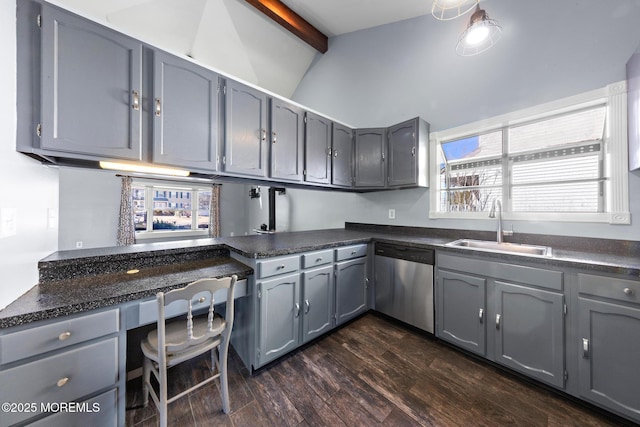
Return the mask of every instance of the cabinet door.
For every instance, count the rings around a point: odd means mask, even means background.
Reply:
[[[336,186],[345,187],[351,187],[353,184],[353,130],[344,126],[334,123],[332,131],[332,184]]]
[[[304,114],[303,110],[284,101],[277,99],[271,98],[270,102],[271,126],[271,177],[289,181],[302,181],[302,159]]]
[[[496,281],[494,285],[495,293],[492,300],[496,303],[489,327],[495,329],[495,361],[522,372],[529,376],[558,387],[564,387],[564,298],[562,294]]]
[[[299,343],[300,291],[300,275],[297,273],[268,281],[264,281],[259,284],[260,313],[258,366],[260,366],[283,355],[296,348]]]
[[[366,299],[367,288],[366,267],[366,258],[359,258],[354,260],[342,262],[336,264],[336,316],[337,324],[341,324],[357,316],[367,310]]]
[[[579,391],[581,396],[634,419],[640,422],[640,370],[637,365],[640,360],[640,308],[625,306],[583,298],[579,298],[579,355]]]
[[[330,183],[331,161],[331,121],[320,116],[307,112],[306,117],[305,146],[305,181],[310,182],[327,184]]]
[[[225,142],[223,163],[225,172],[237,174],[262,177],[266,177],[266,143],[267,135],[266,120],[267,98],[265,94],[257,90],[228,79],[226,85],[225,110]]]
[[[303,318],[303,343],[307,342],[331,329],[333,325],[333,302],[335,293],[334,286],[334,269],[332,265],[303,272],[303,309],[304,313]]]
[[[388,186],[395,186],[413,185],[417,184],[417,152],[418,148],[417,143],[417,122],[415,119],[390,127],[388,133]]]
[[[154,51],[154,82],[153,115],[154,121],[153,162],[173,166],[185,167],[194,170],[217,171],[217,158],[218,82],[218,75],[206,69],[179,58],[159,51]]]
[[[442,270],[438,270],[436,287],[437,313],[438,322],[436,330],[437,336],[468,350],[484,356],[486,352],[486,331],[485,327],[486,315],[486,282],[485,278]]]
[[[41,148],[70,154],[80,158],[93,157],[141,160],[141,121],[142,99],[141,87],[142,43],[79,17],[44,4],[42,18],[42,65]]]
[[[385,156],[386,150],[386,130],[382,128],[375,129],[357,129],[355,141],[355,187],[367,187],[380,188],[385,186],[386,176],[386,160]]]

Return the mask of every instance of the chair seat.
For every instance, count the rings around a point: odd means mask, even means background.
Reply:
[[[226,329],[226,321],[220,316],[216,314],[213,320],[212,327],[213,331],[208,334],[208,319],[207,315],[199,316],[193,318],[193,336],[197,338],[209,334],[209,337],[193,343],[180,350],[167,352],[167,366],[172,366],[193,357],[219,345],[222,339],[221,333]],[[182,319],[176,319],[175,321],[167,322],[165,332],[165,341],[166,345],[178,345],[187,342],[187,331],[185,327],[185,321]],[[141,348],[145,356],[157,363],[159,362],[158,353],[158,345],[157,328],[148,333],[147,337],[141,341]]]

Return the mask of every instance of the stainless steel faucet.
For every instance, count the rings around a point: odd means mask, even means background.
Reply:
[[[494,198],[492,205],[489,215],[490,218],[496,218],[496,204],[497,206],[497,210],[498,214],[497,219],[498,219],[497,232],[497,243],[503,243],[503,237],[502,214],[502,208],[500,200]]]

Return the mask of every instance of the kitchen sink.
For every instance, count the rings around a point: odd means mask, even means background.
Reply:
[[[445,244],[445,246],[469,249],[490,252],[506,253],[523,255],[548,257],[552,256],[552,248],[547,246],[541,246],[524,244],[510,243],[503,242],[499,243],[495,241],[487,241],[464,239],[461,239]]]

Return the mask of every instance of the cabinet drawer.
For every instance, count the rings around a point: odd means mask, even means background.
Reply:
[[[36,403],[38,412],[41,408],[41,403],[73,401],[89,394],[115,385],[118,374],[118,342],[117,337],[111,338],[22,365],[0,372],[0,384],[11,384],[10,390],[3,391],[3,399],[9,402],[23,402]],[[4,413],[0,421],[0,426],[6,426],[32,417],[35,413]]]
[[[302,255],[302,260],[303,268],[309,268],[322,265],[328,264],[333,262],[333,252],[332,248],[327,250],[319,251],[308,253]]]
[[[300,267],[300,263],[299,256],[295,256],[287,257],[270,260],[262,261],[258,263],[258,278],[264,278],[291,272],[298,271]]]
[[[0,365],[5,364],[25,358],[45,353],[119,331],[119,309],[112,310],[95,313],[56,322],[0,336]]]
[[[117,389],[113,389],[80,403],[75,407],[79,410],[76,412],[59,412],[30,424],[31,427],[82,427],[86,426],[99,427],[115,427],[117,424],[117,416],[116,395]]]
[[[586,274],[578,274],[579,286],[580,293],[588,294],[616,300],[634,303],[640,303],[640,281],[635,281],[609,277]]]
[[[367,244],[362,244],[360,245],[356,245],[339,248],[335,249],[336,255],[336,261],[346,260],[366,256],[367,254]]]

